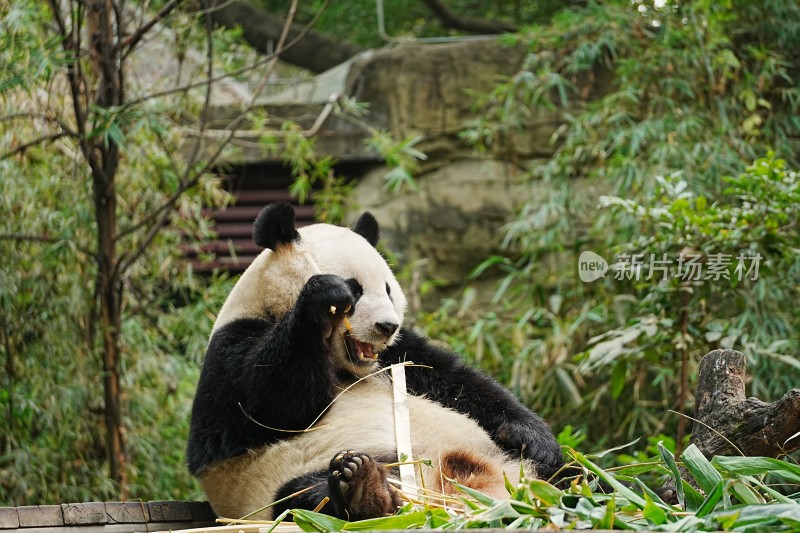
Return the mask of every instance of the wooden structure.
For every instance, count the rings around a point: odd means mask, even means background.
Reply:
[[[234,200],[232,204],[223,209],[209,212],[214,221],[214,227],[217,233],[216,240],[200,245],[200,252],[214,254],[214,260],[204,262],[196,251],[189,250],[188,255],[196,271],[210,272],[216,269],[227,271],[234,274],[243,272],[262,250],[252,239],[253,222],[260,211],[266,204],[281,201],[292,203],[295,209],[299,227],[314,222],[314,208],[310,201],[302,205],[292,198],[289,189],[292,182],[291,178],[285,169],[271,165],[245,165],[223,176],[226,188],[233,194]]]

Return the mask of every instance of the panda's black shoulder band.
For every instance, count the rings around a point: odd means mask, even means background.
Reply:
[[[371,213],[365,211],[359,218],[354,226],[353,231],[363,237],[374,247],[377,245],[379,239],[380,229],[377,221]]]
[[[280,245],[287,244],[300,240],[300,235],[295,226],[295,213],[293,208],[289,203],[282,202],[266,206],[260,213],[254,222],[253,237],[254,242],[260,246],[274,250]]]

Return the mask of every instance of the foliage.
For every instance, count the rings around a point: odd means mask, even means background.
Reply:
[[[281,520],[291,513],[296,524],[307,532],[330,531],[393,530],[412,528],[439,529],[467,529],[480,528],[581,530],[586,529],[612,529],[691,532],[698,531],[795,531],[800,525],[800,499],[782,495],[764,482],[764,473],[768,471],[784,482],[796,487],[800,480],[800,469],[796,464],[760,457],[715,457],[710,463],[696,447],[690,446],[682,455],[683,463],[693,484],[681,479],[675,455],[658,442],[658,455],[647,462],[606,471],[596,464],[596,458],[568,449],[574,467],[581,471],[566,489],[560,489],[543,480],[523,480],[516,486],[508,484],[508,499],[497,499],[462,486],[461,504],[442,507],[430,505],[407,505],[394,516],[353,522],[349,522],[304,510],[290,510],[282,515]],[[657,493],[639,481],[643,473],[656,473],[671,480],[676,488],[678,505],[668,503]]]
[[[63,150],[32,149],[26,159],[0,162],[1,182],[0,253],[7,259],[0,264],[0,317],[5,368],[2,383],[3,415],[0,424],[0,501],[19,505],[118,498],[117,487],[108,479],[105,461],[101,380],[96,333],[95,296],[92,277],[93,222],[85,176],[65,145]],[[207,280],[196,275],[181,253],[187,230],[197,235],[208,234],[203,221],[192,216],[194,202],[200,203],[203,192],[189,193],[188,212],[165,229],[125,280],[130,292],[123,304],[124,391],[123,408],[126,418],[130,495],[146,499],[187,497],[186,488],[195,486],[182,463],[188,426],[188,413],[212,316],[226,294],[226,280]],[[127,192],[139,191],[126,211],[137,218],[150,212],[168,192],[158,188],[152,174],[132,164],[121,183]],[[136,145],[152,154],[158,153],[158,145],[148,132]]]
[[[309,1],[298,4],[298,21],[308,23],[324,5],[324,12],[314,29],[333,35],[342,36],[359,45],[376,48],[387,44],[378,33],[376,0],[353,0],[346,2],[326,2],[322,0]],[[444,27],[429,8],[420,0],[384,0],[383,5],[385,31],[391,38],[422,38],[458,36],[459,32]],[[557,9],[561,7],[561,3],[553,0],[542,0],[535,2],[522,2],[515,0],[476,3],[468,0],[449,0],[446,4],[455,13],[468,14],[472,17],[499,20],[522,24],[547,21]],[[286,12],[289,4],[288,0],[250,0],[254,4],[270,12]]]
[[[582,422],[589,444],[663,432],[674,435],[678,417],[665,417],[665,410],[687,411],[698,357],[719,345],[739,349],[749,355],[754,393],[770,400],[798,383],[795,354],[800,348],[798,316],[793,306],[800,277],[797,194],[800,91],[798,65],[800,6],[780,0],[761,2],[757,17],[752,3],[737,2],[589,3],[584,10],[562,10],[550,24],[535,26],[507,40],[530,49],[520,70],[478,101],[481,116],[463,134],[481,150],[501,153],[537,114],[550,113],[565,123],[554,136],[555,152],[550,160],[530,164],[531,198],[505,230],[506,257],[491,257],[474,272],[497,271],[504,276],[491,302],[472,312],[469,291],[462,302],[449,302],[432,320],[443,333],[459,338],[452,309],[475,322],[469,339],[455,339],[477,360],[503,377],[523,398],[559,424]],[[723,254],[731,259],[720,278],[691,283],[675,278],[678,263],[694,254],[707,265]],[[613,263],[604,279],[591,284],[579,281],[575,268],[581,252],[592,251]],[[737,279],[738,255],[761,256],[758,279]],[[645,276],[650,257],[662,259],[664,253],[674,266],[665,276]],[[642,253],[640,269],[619,277],[624,259]],[[598,211],[598,190],[605,192]]]
[[[784,354],[798,351],[797,316],[780,298],[795,291],[800,269],[800,258],[797,251],[800,240],[796,227],[800,211],[800,172],[785,169],[785,161],[770,157],[759,159],[737,178],[726,178],[730,185],[715,203],[709,204],[705,197],[691,191],[685,180],[656,178],[655,198],[645,206],[634,200],[611,197],[601,198],[601,204],[634,217],[641,225],[642,233],[620,248],[629,255],[645,249],[656,258],[671,257],[677,259],[671,270],[657,273],[654,280],[629,288],[638,299],[631,327],[650,321],[661,326],[635,343],[636,354],[618,344],[616,353],[606,347],[598,351],[599,343],[626,336],[629,329],[625,327],[609,331],[594,342],[585,362],[589,365],[612,364],[625,351],[629,362],[632,357],[645,357],[648,351],[665,354],[674,346],[701,356],[711,347],[738,348],[750,355],[755,377],[754,392],[767,398],[797,385],[791,374],[776,378],[780,367],[800,369],[795,359]],[[669,316],[676,308],[685,319],[685,328],[677,331],[681,324],[671,324]],[[697,274],[690,272],[693,257],[704,262]],[[655,282],[661,274],[668,279]]]
[[[259,141],[266,154],[279,154],[292,175],[293,181],[289,191],[301,204],[312,198],[315,208],[315,215],[318,220],[329,223],[342,223],[346,212],[347,197],[354,184],[348,177],[334,169],[337,162],[331,155],[319,155],[316,148],[316,138],[312,132],[302,129],[299,124],[289,121],[285,121],[280,132],[273,132],[262,135]],[[386,187],[395,192],[405,188],[416,189],[414,175],[419,169],[419,161],[426,159],[426,155],[414,147],[421,138],[417,137],[400,140],[394,139],[388,132],[377,130],[361,119],[366,111],[366,105],[344,97],[329,103],[321,113],[326,113],[329,105],[332,114],[353,124],[369,134],[366,144],[383,159],[389,170],[385,177]],[[256,117],[255,124],[260,124],[262,117]]]
[[[199,277],[185,255],[190,238],[198,248],[213,234],[203,207],[223,205],[228,199],[217,178],[206,171],[207,158],[192,163],[178,156],[185,142],[179,119],[200,112],[202,100],[188,96],[185,89],[150,99],[140,86],[128,88],[141,99],[116,107],[93,106],[86,117],[87,135],[77,133],[67,75],[78,61],[61,47],[50,6],[41,2],[0,3],[0,38],[0,175],[0,281],[0,356],[4,362],[0,378],[0,503],[17,505],[119,499],[122,488],[110,479],[105,438],[103,344],[99,308],[96,200],[92,173],[80,143],[97,141],[106,149],[115,145],[122,154],[115,175],[117,269],[120,288],[121,407],[127,458],[127,496],[145,499],[180,498],[200,496],[183,461],[191,400],[213,315],[227,293],[227,279]],[[207,34],[189,17],[192,24],[174,28],[180,33],[164,35],[188,42],[200,40]],[[216,36],[223,50],[230,41],[220,32]],[[95,85],[87,78],[87,91]]]
[[[103,101],[101,76],[87,58],[96,50],[73,51],[75,34],[59,36],[58,4],[19,2],[10,5],[0,0],[0,104],[0,193],[0,252],[7,260],[0,263],[0,355],[3,360],[0,395],[0,501],[19,505],[122,498],[187,499],[199,494],[183,463],[190,408],[208,332],[230,286],[227,276],[198,275],[193,269],[209,256],[202,246],[214,235],[207,209],[225,205],[229,197],[212,171],[219,159],[236,155],[224,142],[207,146],[189,142],[187,123],[203,130],[212,87],[227,76],[251,81],[253,70],[266,62],[240,45],[241,31],[206,28],[193,8],[170,12],[145,50],[113,48],[121,56],[111,65],[132,64],[115,93],[118,102]],[[296,177],[292,191],[301,202],[312,196],[322,220],[340,222],[349,183],[333,172],[333,159],[316,154],[314,133],[287,121],[282,130],[263,136],[264,149],[279,150]],[[387,157],[405,183],[410,183],[418,157],[413,141],[393,142],[387,134],[370,129],[375,148]],[[110,405],[119,404],[123,460],[119,478],[108,461],[117,455],[105,448]],[[249,104],[227,125],[231,131],[245,123],[262,132],[266,113]],[[178,71],[152,80],[138,78],[143,61],[163,61]],[[344,100],[330,103],[336,113],[361,125],[359,104]],[[115,204],[106,227],[111,237],[103,249],[98,212],[111,201]],[[122,22],[130,39],[154,13],[143,12]],[[67,11],[75,28],[84,26],[92,10]],[[115,371],[108,366],[109,337],[119,350]],[[108,308],[101,284],[108,284],[118,303]],[[113,370],[120,376],[120,387],[109,389],[107,377]],[[74,76],[80,76],[77,105],[71,90]],[[117,39],[117,34],[100,34],[93,42]],[[103,321],[118,308],[119,323]],[[96,153],[107,157],[100,166],[92,163]],[[176,55],[152,57],[171,47]],[[106,260],[112,268],[104,274],[100,269]]]
[[[674,433],[663,409],[679,407],[680,365],[690,379],[697,356],[718,345],[741,348],[751,357],[754,393],[768,400],[796,383],[799,319],[792,307],[798,288],[798,180],[800,7],[793,1],[728,2],[606,3],[562,12],[548,22],[559,2],[485,4],[477,15],[539,24],[508,40],[531,49],[521,70],[477,103],[484,111],[464,137],[484,150],[501,152],[536,113],[548,111],[564,121],[553,160],[531,166],[531,184],[548,181],[550,194],[529,203],[506,229],[507,257],[491,258],[474,271],[499,270],[506,274],[492,302],[482,305],[473,289],[425,319],[442,333],[560,425],[565,419],[578,426],[559,435],[564,443],[587,446],[642,433]],[[191,11],[173,13],[163,33],[183,60],[202,44],[211,63],[176,73],[173,87],[154,94],[129,86],[131,99],[118,106],[90,106],[87,135],[75,134],[67,79],[71,67],[91,68],[91,54],[69,54],[55,30],[50,3],[0,1],[0,272],[0,501],[18,505],[116,498],[119,487],[110,481],[103,441],[102,336],[99,330],[97,225],[90,171],[80,141],[121,149],[116,179],[118,227],[114,243],[126,268],[119,279],[123,427],[127,437],[129,498],[196,498],[197,492],[182,463],[189,409],[208,330],[230,284],[226,277],[199,277],[184,256],[188,236],[202,257],[202,242],[213,234],[202,206],[224,204],[226,196],[206,165],[212,154],[201,153],[190,166],[178,155],[186,148],[185,125],[204,116],[205,79],[223,71],[245,80],[259,60],[238,47],[239,32],[204,31]],[[626,489],[605,497],[586,481],[562,491],[534,482],[512,492],[513,504],[481,497],[469,518],[409,509],[402,525],[457,526],[563,523],[697,529],[713,527],[796,525],[796,501],[774,493],[753,474],[770,469],[796,483],[788,463],[717,459],[710,467],[687,451],[684,459],[706,495],[693,495],[694,514],[685,517],[652,494],[634,496]],[[759,279],[737,280],[734,262],[714,284],[636,279],[579,283],[572,268],[580,251],[590,249],[610,258],[624,254],[761,254]],[[333,172],[335,162],[316,153],[313,135],[290,123],[261,140],[265,149],[279,149],[297,177],[293,193],[316,202],[325,221],[339,221],[349,184]],[[420,155],[414,138],[394,142],[383,132],[370,130],[372,147],[397,168],[386,179],[391,188],[412,186]],[[372,43],[372,3],[334,2],[323,22],[363,43]],[[385,3],[392,34],[442,35],[417,1]],[[597,202],[580,187],[591,179],[607,188],[600,215],[587,221]],[[613,475],[575,452],[580,467],[614,486]],[[333,112],[359,123],[359,106],[342,99]],[[652,475],[675,475],[666,451]],[[624,456],[626,474],[644,476],[645,468]],[[747,503],[767,500],[771,519]],[[259,115],[250,108],[245,117],[258,130]],[[465,318],[475,324],[467,339],[461,335]],[[305,528],[320,521],[307,512]],[[166,212],[163,226],[150,224]]]

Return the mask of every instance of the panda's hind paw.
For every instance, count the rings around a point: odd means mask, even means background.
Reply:
[[[377,462],[369,454],[348,450],[337,453],[330,463],[328,481],[330,495],[336,509],[337,516],[350,520],[358,520],[385,516],[393,513],[401,503],[398,494],[388,483],[386,468]]]

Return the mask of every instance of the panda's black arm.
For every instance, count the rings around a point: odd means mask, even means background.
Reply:
[[[312,423],[336,394],[336,376],[330,356],[330,334],[344,317],[343,311],[354,306],[353,295],[343,279],[333,276],[314,276],[306,284],[293,308],[281,320],[273,321],[262,318],[241,318],[222,326],[213,334],[209,344],[193,406],[187,456],[190,472],[196,474],[207,465],[239,455],[250,449],[290,436],[292,431],[302,430]],[[332,305],[337,311],[331,314]]]
[[[424,396],[473,419],[487,432],[498,445],[509,452],[521,454],[539,465],[539,477],[548,477],[563,464],[561,449],[549,426],[543,419],[523,405],[513,394],[491,378],[466,365],[460,356],[431,345],[425,338],[403,328],[397,341],[381,354],[382,364],[386,365],[410,360],[421,367],[412,366],[406,369],[407,386],[411,392]]]

